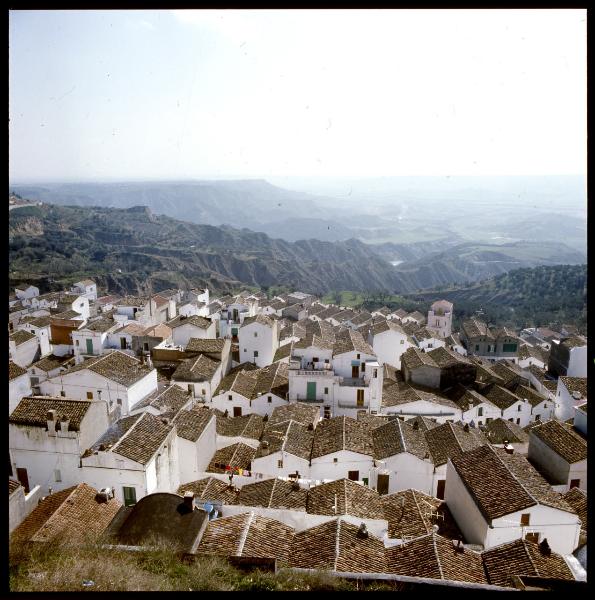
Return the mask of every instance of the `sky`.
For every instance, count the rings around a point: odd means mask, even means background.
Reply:
[[[435,10],[282,10],[36,11],[9,11],[9,177],[11,182],[303,177],[335,177],[586,174],[586,10]]]

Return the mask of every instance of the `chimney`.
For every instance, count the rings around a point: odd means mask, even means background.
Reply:
[[[48,410],[46,418],[47,418],[48,434],[54,436],[56,435],[56,428],[57,412],[54,408],[50,410]]]
[[[195,507],[194,493],[190,491],[186,491],[184,494],[184,505],[187,507],[189,511],[193,511]]]
[[[459,540],[453,540],[453,546],[455,550],[455,552],[460,553],[464,553],[465,549],[461,538],[457,539]]]
[[[465,432],[469,432],[469,424],[467,423],[465,423],[463,429]]]
[[[70,420],[66,415],[62,415],[61,421],[60,424],[60,429],[62,433],[67,433],[68,431]]]
[[[269,453],[269,442],[265,440],[261,442],[262,454],[264,455],[268,455]]]
[[[415,430],[419,430],[419,422],[417,420],[412,423],[412,428]]]
[[[512,445],[508,443],[506,443],[504,447],[504,449],[506,453],[511,455],[514,453],[514,449]]]
[[[356,536],[361,539],[367,539],[368,537],[368,531],[366,526],[365,523],[361,523],[357,532]]]
[[[544,538],[539,544],[539,549],[542,555],[546,556],[550,556],[551,554],[551,549],[547,540],[547,538]]]

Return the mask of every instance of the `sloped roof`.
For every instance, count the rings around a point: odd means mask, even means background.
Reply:
[[[333,352],[333,356],[339,355],[345,353],[354,351],[370,355],[375,356],[375,353],[371,346],[365,341],[362,335],[359,331],[355,331],[351,329],[336,333]]]
[[[187,381],[196,382],[211,381],[217,370],[221,365],[220,361],[213,359],[201,353],[198,357],[187,359],[181,362],[170,378],[174,381]]]
[[[482,560],[490,584],[508,587],[514,587],[512,577],[516,575],[524,575],[567,580],[574,580],[574,576],[563,557],[553,552],[549,556],[542,553],[538,544],[525,540],[519,539],[512,542],[501,545],[482,552]]]
[[[375,320],[370,330],[373,336],[378,335],[387,331],[394,331],[401,334],[405,335],[405,332],[400,324],[394,321],[390,320]]]
[[[425,366],[439,368],[439,365],[435,362],[430,353],[427,353],[416,347],[409,347],[401,356],[401,361],[402,369],[406,368],[410,370]]]
[[[385,519],[384,510],[380,497],[377,492],[368,487],[345,478],[318,485],[309,489],[307,497],[307,512],[311,514],[335,516],[347,514],[356,517],[366,519]]]
[[[85,369],[87,369],[105,377],[116,383],[129,387],[142,379],[155,370],[143,364],[137,359],[116,349],[115,351],[102,355],[98,357],[86,360],[78,365],[72,367],[59,376],[66,377],[70,374]]]
[[[276,423],[281,423],[285,421],[292,420],[306,426],[310,424],[314,425],[320,418],[320,407],[309,404],[297,402],[292,402],[286,405],[274,408],[269,418],[269,425]]]
[[[587,398],[587,378],[577,377],[560,376],[558,380],[562,382],[571,395],[574,392],[579,392],[583,398]]]
[[[451,423],[447,422],[424,433],[433,462],[437,466],[446,463],[449,458],[451,459],[465,452],[479,447],[488,443],[488,440],[479,429],[458,423]]]
[[[495,383],[490,385],[480,393],[487,398],[491,403],[502,409],[506,409],[522,399],[509,390]]]
[[[13,362],[14,361],[9,360],[9,382],[16,378],[28,373],[27,369],[25,369]]]
[[[488,522],[499,517],[519,511],[538,504],[542,504],[568,512],[573,512],[572,508],[557,494],[525,458],[517,454],[509,455],[490,446],[481,446],[451,459],[452,463],[465,486],[475,501],[477,506]]]
[[[19,481],[9,478],[9,496],[13,494],[16,490],[22,487]]]
[[[543,402],[549,399],[539,393],[535,390],[525,385],[517,384],[512,389],[513,393],[520,398],[528,400],[530,404],[534,407],[538,405]]]
[[[427,353],[436,364],[441,368],[445,368],[460,364],[472,365],[471,361],[464,356],[456,352],[445,347],[439,347],[431,350]]]
[[[235,417],[227,417],[218,415],[216,425],[218,435],[228,437],[241,437],[258,440],[262,435],[264,427],[263,416],[255,414],[249,414]]]
[[[268,558],[275,558],[284,562],[288,558],[295,530],[291,527],[279,521],[248,512],[243,514],[220,518],[209,522],[197,550],[197,554],[204,555],[237,556]]]
[[[243,322],[241,328],[246,327],[253,323],[258,323],[272,328],[275,322],[274,320],[267,316],[262,314],[258,314],[251,317],[246,317]]]
[[[275,478],[244,485],[241,490],[237,498],[237,503],[239,505],[280,509],[280,508],[287,509],[305,511],[308,497],[308,491],[299,487],[299,485],[279,479]]]
[[[462,552],[457,551],[454,540],[447,539],[435,533],[431,533],[400,545],[391,547],[386,550],[387,572],[402,575],[453,581],[459,581],[486,584],[487,580],[484,571],[481,557],[479,553],[466,549]]]
[[[227,341],[223,338],[215,339],[208,339],[190,338],[185,349],[186,352],[194,352],[211,355],[218,355],[220,357]]]
[[[47,414],[49,410],[56,410],[58,420],[64,420],[65,416],[69,421],[68,431],[80,431],[81,423],[85,416],[92,402],[78,400],[68,399],[61,397],[57,398],[44,396],[25,396],[18,404],[9,417],[9,423],[47,428]]]
[[[215,413],[205,408],[195,408],[191,410],[183,410],[179,412],[173,420],[173,424],[175,424],[178,436],[189,441],[196,442],[200,437],[212,419],[216,417]]]
[[[166,325],[172,329],[185,325],[191,325],[196,327],[202,330],[205,330],[212,325],[212,321],[204,317],[196,315],[187,316],[179,315],[171,320],[166,322]]]
[[[214,477],[208,477],[196,481],[183,484],[179,486],[177,493],[181,495],[188,491],[194,493],[197,500],[203,502],[214,501],[226,504],[236,504],[238,493],[233,486]]]
[[[187,404],[192,400],[189,392],[182,389],[176,385],[169,385],[160,391],[156,390],[151,394],[138,403],[134,405],[133,410],[136,411],[150,406],[158,410],[161,415],[172,418]]]
[[[25,330],[17,330],[16,332],[12,333],[9,337],[10,340],[14,342],[16,346],[21,345],[29,340],[36,339],[36,335],[32,333]]]
[[[501,418],[498,418],[493,420],[486,425],[487,430],[486,435],[491,444],[502,444],[506,441],[512,444],[515,443],[528,443],[529,439],[529,435],[517,424]]]
[[[459,539],[460,531],[444,500],[435,498],[415,489],[410,489],[387,495],[380,496],[384,511],[384,515],[388,523],[388,534],[390,538],[405,539],[423,536],[434,531],[434,525],[438,525],[438,533],[442,536],[452,539]],[[436,519],[432,516],[437,515],[441,517]]]
[[[60,536],[68,542],[79,542],[84,540],[89,536],[97,536],[103,533],[122,505],[115,497],[105,502],[96,500],[97,490],[86,484],[82,483],[48,496],[39,502],[37,506],[21,523],[12,534],[12,538],[23,541],[40,542],[50,542]]]
[[[364,423],[352,418],[344,416],[340,416],[322,420],[315,429],[311,460],[342,450],[346,450],[370,456],[374,456],[374,446],[370,435],[368,426]]]
[[[552,450],[568,463],[571,464],[587,459],[587,442],[570,428],[566,427],[558,421],[554,420],[550,420],[536,426],[531,429],[530,436],[534,435],[538,438]]]
[[[373,430],[372,435],[374,446],[374,457],[381,460],[394,455],[406,452],[412,454],[420,459],[430,459],[429,448],[425,438],[424,431],[419,429],[415,429],[413,424],[407,423],[398,419],[394,419],[384,425]]]
[[[391,407],[410,404],[415,402],[424,401],[444,407],[458,409],[459,407],[455,402],[445,396],[439,395],[437,390],[427,391],[419,386],[415,386],[404,382],[394,382],[385,380],[383,385],[382,406],[386,408]]]
[[[309,431],[305,425],[290,420],[285,422],[268,424],[262,436],[261,444],[259,446],[255,458],[260,458],[276,452],[281,451],[309,461],[311,456],[314,435],[314,431]]]
[[[386,573],[386,568],[384,545],[382,541],[371,534],[366,537],[358,537],[359,528],[340,517],[338,518],[295,534],[289,558],[289,563],[291,567],[349,572],[375,572]]]
[[[228,391],[233,391],[251,400],[255,399],[260,396],[270,393],[283,398],[288,390],[288,366],[284,363],[277,362],[260,369],[246,370],[248,369],[235,369],[231,372],[222,380],[214,394],[215,396]]]
[[[574,510],[578,515],[581,520],[581,530],[586,536],[588,521],[588,513],[587,492],[577,487],[576,487],[563,494],[563,498]]]
[[[406,420],[405,422],[413,426],[417,422],[419,429],[423,431],[427,431],[435,428],[441,425],[432,418],[425,417],[421,415],[417,415],[417,416]]]
[[[222,473],[226,473],[225,469],[219,466],[214,466],[223,464],[235,468],[249,469],[250,465],[256,454],[256,449],[242,443],[237,443],[220,449],[215,452],[207,468],[207,472]]]
[[[477,337],[485,337],[489,339],[495,339],[488,327],[486,323],[476,318],[472,318],[468,320],[463,322],[462,327],[463,332],[467,338],[471,339]]]

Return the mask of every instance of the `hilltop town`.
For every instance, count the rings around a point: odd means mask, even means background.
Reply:
[[[454,304],[437,297],[427,314],[383,307],[370,311],[336,306],[300,290],[271,297],[261,291],[213,297],[209,289],[167,289],[146,297],[101,294],[94,279],[83,279],[68,289],[43,294],[33,285],[19,287],[9,298],[9,500],[11,540],[36,545],[66,537],[72,543],[90,534],[111,548],[141,547],[158,538],[175,545],[187,557],[213,556],[260,567],[329,571],[339,576],[426,583],[451,583],[482,589],[530,587],[535,579],[586,580],[587,502],[587,340],[571,324],[518,330],[491,326],[478,316],[464,321],[458,332],[453,329]]]

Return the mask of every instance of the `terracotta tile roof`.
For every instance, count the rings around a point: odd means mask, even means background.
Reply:
[[[269,425],[276,423],[281,423],[285,421],[292,420],[306,426],[313,425],[320,420],[320,407],[298,402],[292,403],[274,408],[269,418]]]
[[[281,360],[290,356],[291,352],[291,344],[286,344],[284,345],[279,347],[276,351],[272,362],[276,362]]]
[[[185,349],[186,352],[195,352],[210,355],[217,355],[220,361],[226,342],[226,339],[208,339],[190,338],[190,339]]]
[[[278,362],[260,369],[248,370],[235,370],[231,372],[222,380],[214,394],[215,396],[228,391],[233,391],[241,395],[250,400],[255,399],[262,395],[269,394],[274,394],[282,398],[284,398],[288,390],[288,364]]]
[[[116,350],[99,357],[87,360],[67,370],[61,377],[66,377],[71,373],[85,369],[88,369],[121,385],[128,387],[139,381],[148,375],[154,370],[141,363],[139,360],[121,351]]]
[[[18,330],[9,336],[9,339],[14,342],[18,346],[32,339],[36,339],[36,335],[30,332],[23,330]]]
[[[468,320],[463,322],[462,327],[463,332],[468,339],[479,337],[484,337],[490,340],[494,339],[493,335],[487,326],[486,323],[475,318],[472,318]]]
[[[391,420],[397,417],[393,417],[386,415],[374,415],[369,413],[365,410],[358,410],[356,419],[366,424],[371,430],[386,424]]]
[[[211,320],[201,316],[195,315],[187,316],[179,315],[165,324],[172,330],[178,327],[185,325],[191,325],[196,327],[202,330],[208,329],[212,324]]]
[[[79,284],[83,284],[84,286],[95,285],[95,281],[94,281],[91,279],[85,279],[78,282],[76,283]]]
[[[233,417],[217,416],[216,428],[218,436],[233,437],[242,437],[256,440],[260,439],[265,426],[261,415],[253,414],[242,415],[244,416]]]
[[[572,464],[587,459],[587,442],[572,430],[566,427],[556,420],[549,420],[538,425],[531,429],[530,436],[536,436],[566,462]]]
[[[375,321],[373,325],[370,330],[373,336],[378,335],[387,331],[395,331],[404,335],[406,334],[403,329],[399,323],[394,321],[388,320],[378,320],[380,321]]]
[[[364,537],[358,537],[359,528],[340,517],[336,519],[315,527],[296,533],[294,537],[288,564],[293,567],[348,572],[372,573],[377,572],[386,573],[386,565],[383,541],[371,535]]]
[[[562,376],[558,378],[564,385],[571,395],[574,392],[579,392],[583,398],[587,398],[587,378]]]
[[[502,378],[505,386],[509,386],[511,383],[518,382],[520,378],[521,373],[521,369],[515,366],[508,364],[503,361],[497,361],[492,367],[492,371],[497,375]]]
[[[380,496],[384,511],[385,518],[388,522],[388,534],[390,538],[405,539],[419,537],[434,532],[434,526],[438,525],[438,532],[441,536],[451,539],[459,539],[461,533],[444,500],[433,497],[414,489],[409,489],[388,495]]]
[[[108,331],[113,328],[114,330],[119,324],[112,319],[101,317],[92,321],[88,321],[85,326],[78,331],[82,331],[86,330],[104,333]]]
[[[531,346],[527,344],[524,344],[519,347],[518,358],[521,360],[533,358],[547,364],[549,354],[550,353],[537,346]],[[529,366],[535,366],[534,364]]]
[[[294,529],[278,521],[249,512],[242,514],[220,518],[209,522],[197,550],[197,554],[204,555],[237,556],[273,558],[283,561],[287,560],[294,535]]]
[[[398,419],[394,419],[384,425],[373,430],[372,435],[374,446],[374,458],[381,460],[405,452],[413,455],[423,460],[430,459],[429,447],[423,430],[415,429],[413,424],[407,423]]]
[[[91,403],[90,401],[73,400],[60,397],[58,398],[43,396],[25,396],[19,403],[9,417],[9,423],[47,428],[47,414],[49,410],[56,410],[57,419],[61,421],[65,416],[69,421],[68,431],[79,431],[81,423],[84,418]]]
[[[246,317],[242,323],[242,327],[245,327],[253,323],[258,323],[272,328],[274,324],[274,320],[267,316],[260,314],[250,317]]]
[[[124,457],[144,465],[148,463],[164,442],[173,428],[173,425],[166,425],[161,418],[148,413],[142,413],[139,418],[130,429],[124,437],[111,448],[111,451]]]
[[[476,391],[472,389],[467,389],[458,399],[454,400],[455,402],[461,409],[464,412],[468,410],[473,407],[483,404],[494,406],[489,400]]]
[[[536,407],[541,403],[548,400],[545,396],[539,393],[535,390],[525,385],[521,384],[518,384],[510,388],[512,392],[519,398],[528,400],[532,407]]]
[[[557,390],[557,385],[559,384],[555,381],[545,380],[541,382],[543,386],[544,387],[550,392],[555,394]]]
[[[393,312],[392,314],[402,319],[410,313],[407,313],[403,308],[399,308],[399,309]]]
[[[487,583],[480,554],[467,549],[462,552],[458,551],[455,547],[456,542],[433,533],[424,536],[403,544],[386,549],[387,572],[406,576],[430,578],[451,581],[459,581],[483,584]]]
[[[252,507],[261,507],[279,509],[289,509],[293,510],[306,511],[308,491],[299,487],[297,484],[279,479],[269,479],[243,486],[237,498],[237,504]]]
[[[215,413],[207,409],[201,408],[189,410],[181,410],[175,417],[172,422],[176,427],[177,435],[182,438],[194,442],[198,440],[212,419],[216,417]]]
[[[119,330],[118,333],[124,333],[129,334],[132,336],[142,336],[145,330],[145,326],[139,323],[131,322],[126,325]]]
[[[325,419],[319,423],[314,432],[314,439],[312,449],[312,460],[326,455],[345,450],[370,456],[374,456],[374,446],[370,435],[368,426],[352,418],[344,416],[340,416],[329,419]]]
[[[582,523],[581,528],[582,533],[587,534],[588,516],[587,492],[576,487],[563,494],[563,499],[572,507],[579,517]]]
[[[345,514],[364,519],[385,519],[384,510],[380,497],[377,492],[368,487],[347,479],[340,479],[309,488],[307,498],[307,512],[311,514],[335,516]]]
[[[169,304],[169,300],[161,295],[157,294],[152,297],[152,299],[154,302],[156,307],[159,308],[161,307]]]
[[[419,415],[418,416],[408,419],[405,422],[413,426],[417,422],[419,430],[423,431],[427,431],[435,428],[441,425],[433,419]]]
[[[19,481],[14,480],[9,478],[9,496],[13,494],[19,487],[22,487]]]
[[[226,473],[225,469],[219,466],[214,466],[223,464],[236,468],[249,469],[256,453],[256,449],[242,443],[237,443],[217,450],[213,456],[208,466],[207,471],[217,473]]]
[[[238,494],[234,487],[225,482],[213,477],[208,477],[203,479],[191,482],[180,485],[177,493],[181,495],[188,491],[193,492],[197,501],[202,502],[213,501],[220,502],[224,504],[236,504]]]
[[[9,382],[16,378],[28,373],[27,369],[25,369],[13,362],[14,361],[9,360]]]
[[[425,432],[425,436],[432,460],[436,466],[445,464],[449,458],[451,459],[463,453],[477,448],[483,445],[488,444],[488,440],[479,429],[458,423],[448,423],[448,422]]]
[[[333,317],[341,312],[341,310],[338,306],[331,305],[316,315],[321,319],[324,320]]]
[[[483,446],[452,458],[452,463],[468,491],[475,500],[477,506],[488,522],[492,520],[539,504],[543,504],[569,512],[573,512],[570,506],[563,501],[560,495],[553,491],[549,485],[524,457],[517,454],[510,455],[503,451],[499,451],[489,446]]]
[[[560,343],[570,348],[577,347],[581,347],[587,345],[587,340],[581,336],[574,335],[562,340]]]
[[[509,587],[515,587],[511,578],[516,575],[525,575],[567,580],[574,580],[572,573],[563,557],[553,552],[548,556],[543,554],[538,544],[524,540],[516,540],[482,552],[483,564],[490,584]]]
[[[289,420],[281,423],[268,424],[262,436],[262,439],[257,451],[255,458],[260,458],[279,451],[282,451],[309,461],[311,456],[314,436],[314,432],[307,429],[308,427],[294,421]]]
[[[492,403],[502,410],[506,409],[520,401],[520,398],[507,389],[497,384],[491,384],[480,393],[487,398]]]
[[[471,361],[464,356],[456,352],[445,347],[439,347],[432,350],[427,353],[436,364],[441,368],[445,368],[460,364],[472,365]]]
[[[169,418],[173,418],[183,407],[191,401],[190,393],[182,389],[176,385],[169,385],[161,390],[157,390],[139,402],[134,405],[133,410],[136,411],[150,406],[158,410],[160,414]]]
[[[529,439],[529,435],[520,426],[513,422],[508,421],[502,418],[496,418],[486,425],[486,434],[487,438],[491,444],[502,444],[506,441],[512,444],[517,443],[528,443]]]
[[[30,324],[37,328],[42,328],[51,326],[50,325],[51,321],[49,316],[41,316],[30,319]]]
[[[211,381],[216,373],[217,369],[221,367],[221,362],[213,359],[201,353],[198,357],[187,359],[181,362],[172,375],[172,381],[184,381],[198,382]]]
[[[84,540],[89,536],[96,537],[103,533],[122,505],[116,498],[104,502],[96,500],[97,490],[86,484],[82,483],[51,495],[40,501],[38,505],[13,532],[12,537],[23,541],[40,542],[50,542],[59,536],[70,542],[79,542]]]
[[[424,352],[416,347],[409,347],[401,356],[402,371],[405,368],[412,370],[420,367],[427,366],[439,368],[438,364],[432,358],[429,353]]]
[[[395,382],[388,380],[383,383],[382,406],[387,408],[396,406],[405,405],[416,402],[423,401],[429,402],[436,405],[455,409],[460,407],[450,399],[441,395],[435,390],[427,391],[420,386],[414,384],[402,382]]]
[[[77,320],[84,321],[83,315],[74,310],[68,310],[62,311],[51,315],[52,322],[54,319],[71,320]]]
[[[126,296],[113,302],[114,306],[121,307],[119,306],[130,307],[143,307],[147,304],[148,300],[144,298],[132,296]]]
[[[333,356],[336,356],[345,353],[354,351],[370,355],[375,356],[375,353],[371,346],[366,342],[360,332],[349,329],[344,331],[337,333],[335,340],[333,352]]]

